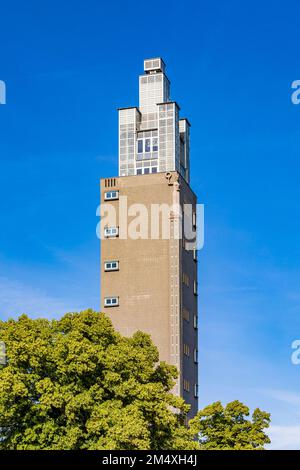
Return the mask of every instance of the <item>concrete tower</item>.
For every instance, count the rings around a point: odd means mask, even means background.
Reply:
[[[191,406],[190,416],[196,414],[198,399],[197,308],[197,258],[195,230],[196,226],[196,197],[190,187],[189,141],[190,127],[188,120],[179,118],[179,107],[176,102],[170,100],[170,83],[165,73],[165,64],[161,58],[144,60],[144,74],[139,77],[139,107],[119,108],[119,177],[101,179],[101,310],[109,315],[116,329],[128,337],[138,330],[149,333],[160,351],[160,359],[177,366],[180,374],[174,392],[182,396]]]

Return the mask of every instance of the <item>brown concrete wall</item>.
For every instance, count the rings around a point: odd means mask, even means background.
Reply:
[[[197,298],[193,292],[193,282],[196,276],[197,268],[192,251],[187,252],[184,248],[181,240],[171,245],[171,240],[140,240],[124,239],[119,238],[113,239],[107,239],[101,240],[101,310],[109,315],[116,329],[126,336],[132,335],[135,331],[140,330],[150,334],[160,353],[160,359],[177,365],[181,372],[178,392],[192,405],[192,414],[196,412],[197,402],[194,397],[194,384],[197,380],[197,367],[194,363],[193,352],[197,342],[197,332],[193,326],[193,314],[197,312]],[[173,171],[170,185],[164,173],[107,179],[101,179],[101,204],[105,204],[104,197],[104,192],[114,189],[119,190],[119,196],[127,196],[128,206],[137,203],[142,203],[150,210],[151,204],[172,204],[174,197],[174,188],[173,183],[178,175]],[[180,178],[180,186],[178,196],[179,203],[188,202],[196,203],[196,198],[186,183]],[[104,272],[104,261],[119,260],[119,271],[113,272]],[[119,296],[119,307],[104,307],[104,298],[108,296]],[[190,322],[182,320],[182,309],[183,303],[190,311]],[[182,279],[182,272],[188,272],[190,277],[190,287],[183,286]],[[190,358],[185,357],[183,353],[183,342],[188,342],[190,346]],[[183,378],[190,382],[190,392],[183,392]],[[174,297],[174,272],[178,274],[178,289]],[[178,364],[175,359],[174,331],[178,345]],[[120,200],[110,202],[115,208],[118,215]],[[178,330],[173,320],[178,314]],[[129,217],[128,223],[133,219]],[[101,230],[105,229],[102,224]],[[171,323],[171,312],[173,319]]]

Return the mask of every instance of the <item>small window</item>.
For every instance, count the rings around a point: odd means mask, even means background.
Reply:
[[[143,153],[143,139],[138,139],[137,142],[137,152],[138,154]]]
[[[190,384],[188,380],[184,379],[183,381],[183,385],[184,391],[189,392],[190,390]]]
[[[195,384],[194,387],[194,397],[197,398],[198,398],[198,384]]]
[[[107,307],[111,307],[118,306],[119,304],[119,298],[117,297],[105,297],[104,300],[104,306]]]
[[[153,168],[146,167],[142,167],[144,168],[139,168],[136,170],[136,174],[138,175],[154,173],[157,173],[157,167],[151,167]]]
[[[193,212],[192,217],[192,221],[194,229],[196,226],[196,212]]]
[[[187,310],[184,306],[182,313],[184,321],[185,319],[188,323],[190,320],[190,314],[189,310]]]
[[[145,141],[145,151],[146,153],[151,152],[151,140],[150,138],[146,138]]]
[[[189,345],[185,344],[183,346],[183,350],[184,354],[188,357],[190,356],[190,350]]]
[[[193,321],[194,330],[195,329],[199,328],[198,327],[198,318],[197,314],[194,314]]]
[[[194,363],[197,364],[198,362],[198,351],[195,347],[194,352]]]
[[[119,231],[118,227],[105,227],[104,232],[104,234],[105,238],[116,237],[118,236],[119,232]]]
[[[182,279],[184,284],[188,287],[189,287],[190,281],[188,274],[184,273],[183,274]]]
[[[115,200],[119,199],[119,191],[107,191],[109,192],[105,192],[104,196],[104,200]]]
[[[198,295],[198,283],[195,279],[194,284],[194,294],[197,295]]]
[[[119,261],[108,261],[104,263],[104,267],[105,271],[115,271],[119,270]]]
[[[159,138],[155,137],[153,138],[152,139],[152,151],[154,152],[158,151],[158,139]]]

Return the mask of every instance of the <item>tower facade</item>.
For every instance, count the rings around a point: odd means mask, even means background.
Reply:
[[[160,352],[160,359],[176,366],[180,374],[173,392],[182,396],[191,406],[190,417],[196,413],[198,406],[197,296],[196,197],[189,185],[190,174],[189,147],[190,127],[188,120],[179,118],[179,107],[176,102],[170,100],[170,83],[165,73],[165,65],[161,57],[144,61],[144,74],[139,77],[139,107],[119,108],[119,176],[101,179],[101,310],[109,315],[116,329],[128,337],[138,330],[149,333]]]

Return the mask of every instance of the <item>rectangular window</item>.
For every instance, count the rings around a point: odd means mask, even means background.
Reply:
[[[158,138],[156,137],[155,136],[152,140],[152,151],[154,152],[158,151]]]
[[[137,142],[137,152],[138,154],[143,153],[143,139],[138,139]]]
[[[183,163],[185,163],[185,145],[184,141],[182,137],[180,137],[180,161]]]
[[[114,307],[119,305],[119,298],[117,297],[105,297],[104,300],[104,306],[107,307]]]
[[[198,384],[195,384],[194,387],[194,397],[197,398],[198,398]]]
[[[194,314],[193,321],[194,330],[195,329],[199,328],[198,327],[198,318],[197,314]]]
[[[184,354],[188,357],[190,356],[190,350],[189,345],[188,345],[184,343],[183,346],[183,350]]]
[[[138,175],[154,173],[157,173],[157,167],[142,167],[144,168],[139,168],[136,170],[136,174]],[[146,163],[149,164],[149,162]]]
[[[194,363],[197,364],[198,362],[198,351],[195,347],[194,352]]]
[[[117,227],[105,227],[104,230],[104,234],[105,238],[116,237],[118,236],[119,232],[119,228]]]
[[[185,308],[183,308],[183,319],[187,321],[188,323],[190,320],[190,315],[189,311]]]
[[[119,270],[119,261],[108,261],[104,263],[104,267],[105,271],[115,271]]]
[[[152,139],[148,138],[146,139],[145,140],[145,151],[146,153],[151,151],[151,140]]]
[[[196,212],[193,212],[192,217],[193,228],[196,228]]]
[[[119,199],[119,191],[114,190],[116,191],[111,191],[105,192],[104,196],[104,200],[115,200]]]
[[[184,391],[189,392],[190,390],[190,384],[188,380],[184,379],[183,381],[183,385]]]
[[[158,143],[158,130],[154,130],[150,131],[139,132],[137,141],[137,145],[136,158],[140,160],[143,159],[157,158],[159,146]],[[148,122],[148,126],[152,123]]]
[[[198,283],[195,279],[194,284],[194,294],[197,295],[198,295]]]
[[[189,287],[189,276],[185,273],[183,273],[183,278],[182,276],[183,282],[187,287]]]

